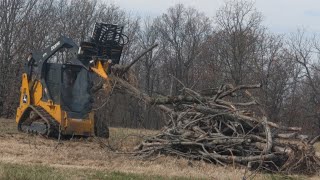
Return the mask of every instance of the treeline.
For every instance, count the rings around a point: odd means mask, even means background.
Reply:
[[[226,1],[219,9],[214,17],[210,17],[196,9],[179,4],[169,8],[166,12],[155,18],[134,16],[117,6],[100,1],[91,0],[1,0],[0,5],[0,116],[13,117],[18,103],[20,80],[21,72],[28,53],[34,50],[43,49],[61,35],[69,36],[79,43],[88,37],[95,22],[115,23],[125,26],[125,33],[130,39],[129,44],[125,47],[121,63],[128,63],[140,52],[156,43],[160,45],[152,52],[147,54],[134,68],[141,89],[151,96],[159,94],[172,95],[177,95],[184,86],[197,90],[212,90],[222,84],[231,83],[236,85],[262,83],[262,89],[253,93],[263,105],[270,120],[292,126],[302,126],[306,132],[317,134],[320,129],[320,82],[319,78],[320,64],[318,56],[320,52],[320,39],[302,30],[289,34],[273,34],[267,27],[263,26],[263,16],[251,1],[239,0]]]

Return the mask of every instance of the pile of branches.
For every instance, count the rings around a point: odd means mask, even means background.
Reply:
[[[316,156],[314,144],[320,136],[312,138],[301,134],[301,128],[282,126],[276,123],[269,121],[263,109],[249,91],[251,89],[261,88],[261,85],[242,85],[235,87],[231,85],[223,85],[217,90],[212,89],[202,92],[196,92],[188,88],[184,87],[181,95],[173,97],[171,96],[164,96],[156,98],[152,98],[137,89],[133,84],[128,72],[131,66],[135,63],[145,54],[158,45],[154,45],[140,55],[127,66],[113,66],[112,70],[111,83],[112,88],[103,88],[106,89],[119,90],[124,91],[144,101],[148,104],[152,104],[157,106],[169,116],[167,124],[158,135],[145,139],[135,150],[135,154],[145,157],[162,154],[163,155],[173,155],[196,160],[201,160],[226,166],[228,164],[235,164],[246,166],[252,170],[264,170],[276,172],[307,174],[313,174],[320,169],[320,158]],[[97,89],[101,89],[105,84],[102,83]]]
[[[121,88],[126,90],[133,95],[142,99],[147,103],[155,104],[169,116],[167,126],[163,128],[161,132],[155,136],[146,138],[135,150],[136,155],[147,157],[159,155],[173,155],[195,160],[201,160],[226,166],[228,164],[246,166],[252,170],[264,170],[276,172],[312,174],[318,171],[320,166],[320,160],[315,154],[315,150],[313,146],[318,137],[311,139],[307,136],[301,134],[301,128],[295,127],[286,127],[269,121],[256,99],[250,94],[249,89],[260,88],[260,85],[245,85],[234,87],[230,85],[221,86],[218,90],[202,92],[197,92],[184,87],[182,95],[173,97],[165,96],[155,98],[151,98],[126,82],[119,78],[115,78]]]

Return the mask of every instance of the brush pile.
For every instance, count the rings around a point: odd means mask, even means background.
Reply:
[[[261,85],[246,85],[234,87],[230,85],[221,86],[218,90],[199,93],[185,87],[181,96],[171,97],[164,96],[156,98],[151,98],[119,78],[119,87],[121,87],[133,95],[140,98],[146,102],[156,105],[169,116],[167,124],[158,135],[145,139],[135,150],[137,156],[148,157],[155,155],[173,155],[195,160],[203,160],[208,162],[220,164],[224,166],[229,164],[246,166],[252,170],[264,170],[276,172],[308,174],[312,174],[318,171],[320,166],[320,159],[316,157],[313,145],[316,141],[318,137],[311,139],[307,136],[300,134],[301,128],[293,127],[286,127],[272,122],[267,119],[255,98],[250,94],[249,89],[259,88]]]

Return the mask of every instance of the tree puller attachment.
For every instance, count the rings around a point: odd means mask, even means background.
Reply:
[[[92,106],[93,102],[92,90],[95,74],[109,81],[110,67],[119,63],[123,48],[128,39],[123,33],[123,27],[110,24],[96,23],[93,32],[89,41],[81,42],[80,47],[68,37],[62,36],[54,43],[42,51],[36,51],[31,53],[28,57],[22,77],[20,104],[17,109],[16,118],[19,131],[38,134],[49,137],[57,137],[59,134],[64,135],[96,136],[108,137],[109,133],[107,126],[98,128],[104,128],[104,130],[97,130],[95,118]]]

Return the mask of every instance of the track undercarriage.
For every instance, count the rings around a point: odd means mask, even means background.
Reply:
[[[18,130],[27,133],[40,135],[48,137],[58,137],[59,135],[59,123],[48,113],[42,108],[40,107],[35,107],[31,105],[30,104],[28,111],[20,121],[18,125]]]

